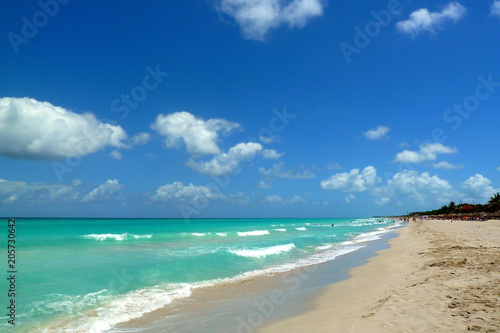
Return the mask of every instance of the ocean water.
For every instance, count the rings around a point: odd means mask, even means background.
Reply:
[[[194,220],[172,219],[18,219],[16,226],[17,283],[16,304],[16,327],[7,324],[7,318],[2,311],[0,331],[33,332],[105,332],[118,324],[138,317],[189,296],[197,288],[286,271],[299,267],[333,260],[340,255],[355,251],[399,225],[388,219],[198,219]],[[6,293],[2,290],[2,304],[7,304]],[[6,290],[6,284],[2,283],[2,288]]]

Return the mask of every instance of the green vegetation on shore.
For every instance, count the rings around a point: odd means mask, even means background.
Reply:
[[[500,217],[500,193],[495,193],[490,199],[487,204],[477,204],[461,203],[457,205],[456,203],[452,201],[447,205],[445,205],[438,209],[429,211],[421,212],[414,212],[409,214],[408,216],[434,215],[467,216],[477,215],[489,217]]]

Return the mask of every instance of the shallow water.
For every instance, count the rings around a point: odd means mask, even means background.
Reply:
[[[17,221],[18,285],[17,312],[16,331],[37,332],[105,332],[116,325],[189,297],[198,288],[280,272],[332,260],[340,255],[361,249],[368,242],[378,239],[395,225],[391,220],[367,219],[203,219],[197,220],[165,219],[22,219]],[[1,330],[7,331],[6,317],[3,317]]]

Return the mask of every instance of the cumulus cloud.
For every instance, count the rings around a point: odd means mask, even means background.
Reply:
[[[386,134],[389,132],[389,128],[385,126],[379,126],[375,129],[372,129],[365,132],[363,134],[367,139],[374,140],[380,140],[384,138],[386,138]]]
[[[391,199],[388,197],[383,197],[381,198],[376,200],[374,203],[378,205],[387,205],[390,201]]]
[[[409,146],[409,144],[405,142],[402,142],[397,145],[401,148],[405,148]]]
[[[264,202],[273,203],[281,203],[283,200],[281,196],[275,195],[269,195],[263,199]]]
[[[240,192],[236,194],[231,194],[224,197],[225,201],[233,205],[237,205],[244,206],[248,205],[250,202],[250,198],[243,193],[244,192]]]
[[[262,157],[265,159],[278,159],[285,154],[283,153],[277,153],[276,150],[272,149],[266,149],[262,151]]]
[[[427,31],[431,33],[435,33],[435,28],[447,21],[452,21],[455,23],[461,19],[465,14],[467,10],[464,6],[457,2],[451,2],[443,8],[442,12],[431,12],[425,7],[411,13],[408,20],[398,22],[396,25],[397,29],[401,32],[415,36],[422,31]]]
[[[497,16],[500,17],[500,0],[495,0],[491,5],[491,15]]]
[[[232,174],[236,172],[241,162],[251,159],[258,153],[262,151],[262,145],[258,143],[249,142],[247,143],[240,143],[229,149],[228,153],[222,153],[213,157],[211,160],[198,162],[191,159],[186,163],[186,165],[201,173],[213,176],[220,176]]]
[[[191,183],[189,185],[185,185],[181,182],[175,182],[171,184],[167,184],[162,186],[157,189],[155,194],[151,197],[153,200],[164,201],[168,201],[173,199],[180,200],[190,199],[194,199],[198,197],[203,197],[213,199],[222,197],[222,195],[215,193],[211,188],[204,186],[196,186]]]
[[[148,133],[142,132],[133,136],[130,140],[130,146],[133,146],[144,145],[150,141],[151,139],[151,135]]]
[[[123,157],[121,153],[122,152],[120,152],[116,150],[115,150],[111,152],[110,151],[109,156],[114,159],[121,160],[123,159]]]
[[[258,183],[257,187],[260,188],[264,189],[268,189],[272,188],[272,184],[270,183],[266,183],[266,182],[262,180]]]
[[[412,151],[406,150],[397,154],[395,160],[396,162],[409,163],[419,163],[427,161],[433,161],[437,159],[437,155],[442,154],[451,154],[459,152],[455,147],[451,147],[445,146],[440,143],[432,143],[434,144],[427,143],[427,144],[420,146],[419,152]]]
[[[259,172],[268,179],[277,178],[302,179],[306,179],[313,178],[317,175],[308,170],[301,172],[296,173],[291,170],[283,171],[284,164],[281,162],[277,164],[274,164],[272,168],[267,170],[263,167],[259,168]]]
[[[466,192],[466,194],[471,198],[466,198],[470,200],[486,201],[494,194],[500,191],[500,189],[496,189],[491,186],[491,181],[480,174],[475,174],[475,175],[466,180],[462,185]]]
[[[282,198],[281,196],[277,195],[269,195],[262,200],[267,203],[272,203],[286,205],[291,205],[299,203],[304,203],[307,201],[301,197],[297,195],[289,199],[287,198]]]
[[[277,135],[275,135],[268,137],[264,136],[260,136],[259,139],[260,142],[267,144],[269,144],[275,141],[278,137]]]
[[[420,203],[424,203],[427,198],[431,198],[440,202],[445,202],[449,201],[458,194],[453,188],[448,181],[441,179],[436,175],[432,176],[427,172],[421,173],[421,174],[414,170],[406,170],[396,174],[389,180],[385,186],[374,191],[374,194],[379,195],[382,197],[405,196]]]
[[[335,162],[336,163],[328,163],[327,167],[326,168],[326,169],[331,170],[339,170],[343,169],[342,167],[339,163]]]
[[[269,30],[284,25],[291,27],[304,27],[309,19],[323,14],[323,0],[222,0],[216,1],[216,7],[218,11],[233,18],[243,31],[245,38],[263,41]]]
[[[188,152],[194,156],[201,156],[209,154],[219,154],[221,151],[217,144],[220,134],[225,135],[235,129],[241,128],[239,124],[228,121],[224,119],[213,119],[205,120],[198,118],[186,111],[182,111],[166,115],[160,114],[151,126],[152,129],[165,138],[165,143],[168,148],[179,148],[183,142]]]
[[[376,169],[372,166],[367,166],[361,173],[359,169],[354,169],[347,173],[338,173],[330,177],[329,179],[321,181],[321,188],[325,190],[338,190],[346,192],[364,192],[374,187],[378,181],[379,183],[381,179],[377,176]]]
[[[457,165],[444,161],[440,161],[442,162],[434,163],[433,162],[433,167],[437,169],[443,169],[448,170],[459,169],[465,167],[461,164]]]
[[[356,198],[356,196],[352,194],[350,194],[344,198],[343,202],[349,204]]]
[[[20,181],[12,181],[0,179],[0,197],[4,203],[13,203],[21,199],[27,202],[52,202],[57,201],[57,202],[73,200],[79,195],[74,190],[74,188],[80,184],[75,181],[73,182],[73,186],[62,184],[50,184],[38,182],[32,183],[28,183]]]
[[[75,187],[76,187],[82,184],[81,180],[77,179],[76,179],[72,181],[72,185]]]
[[[82,156],[96,152],[108,146],[119,148],[126,147],[127,134],[121,127],[101,122],[91,113],[80,114],[74,113],[61,107],[55,106],[47,102],[42,102],[29,98],[14,98],[6,97],[0,99],[0,154],[12,158],[40,160],[55,160],[69,157]]]
[[[82,198],[81,202],[89,202],[102,200],[107,198],[116,192],[123,188],[123,186],[119,184],[118,179],[108,180],[103,184],[100,185]]]

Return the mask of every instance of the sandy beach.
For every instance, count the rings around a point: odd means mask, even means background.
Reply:
[[[258,330],[262,333],[271,332],[492,332],[500,332],[500,221],[475,222],[431,220],[411,222],[398,231],[399,237],[391,240],[389,249],[383,250],[366,264],[351,271],[352,278],[327,287],[313,302],[312,310],[296,316],[275,322]]]

